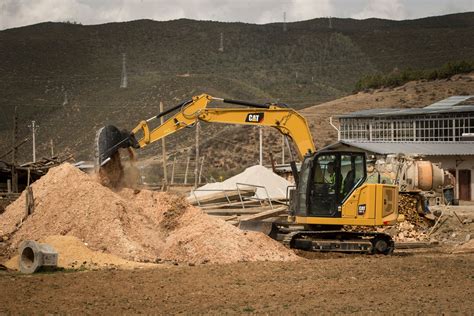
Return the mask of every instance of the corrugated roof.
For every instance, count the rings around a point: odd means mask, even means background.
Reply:
[[[440,101],[425,107],[425,109],[438,108],[450,108],[459,104],[462,103],[467,100],[472,98],[474,96],[452,96]]]
[[[449,143],[447,142],[417,143],[380,142],[357,142],[341,141],[325,148],[326,149],[334,149],[340,144],[351,146],[367,151],[379,154],[396,154],[400,153],[411,154],[417,154],[430,156],[451,155],[474,155],[474,141],[453,142]]]
[[[471,101],[474,97],[474,95],[467,96],[453,96],[430,105],[423,108],[416,108],[404,109],[388,108],[363,110],[342,115],[337,117],[342,118],[371,117],[390,117],[413,115],[435,114],[446,113],[453,113],[474,112],[474,106]]]

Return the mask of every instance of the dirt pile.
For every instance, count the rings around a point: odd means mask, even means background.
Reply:
[[[247,233],[218,219],[214,219],[188,204],[180,197],[164,193],[143,190],[139,192],[129,189],[125,189],[115,192],[99,184],[97,179],[83,173],[69,164],[64,164],[51,170],[32,186],[35,199],[34,213],[23,220],[25,199],[24,194],[6,209],[5,213],[0,216],[0,235],[10,237],[11,248],[15,249],[22,240],[29,239],[37,240],[52,235],[76,236],[93,250],[113,254],[128,260],[147,262],[170,261],[193,263],[224,263],[241,261],[276,260],[297,260],[297,256],[277,242],[259,233]]]
[[[72,236],[50,236],[45,238],[41,238],[39,242],[51,245],[60,255],[58,258],[58,267],[66,269],[84,269],[91,270],[107,268],[112,269],[116,268],[123,269],[149,268],[157,266],[150,263],[142,263],[126,260],[114,255],[91,250],[81,241],[77,238]],[[16,255],[5,263],[6,267],[13,270],[18,270],[19,256]]]

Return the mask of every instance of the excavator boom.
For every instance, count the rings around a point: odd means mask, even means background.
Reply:
[[[266,126],[273,127],[286,136],[293,140],[301,160],[306,154],[315,152],[315,148],[306,119],[293,109],[273,104],[260,104],[243,101],[216,98],[206,94],[202,94],[180,104],[147,120],[141,121],[131,132],[121,131],[114,126],[107,126],[99,130],[96,144],[98,161],[99,166],[106,164],[119,148],[142,148],[156,141],[187,127],[191,127],[198,121],[213,123]],[[219,101],[225,103],[246,106],[247,108],[207,108],[210,101]],[[149,123],[176,110],[176,113],[154,129],[150,129]]]

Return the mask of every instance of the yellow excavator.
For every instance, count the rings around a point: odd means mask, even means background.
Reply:
[[[244,225],[248,229],[265,231],[269,235],[280,240],[289,247],[312,251],[334,251],[391,254],[394,249],[394,243],[391,237],[384,233],[369,231],[343,231],[342,226],[356,226],[369,227],[393,225],[398,221],[398,187],[394,185],[366,183],[366,155],[360,152],[334,151],[316,151],[307,122],[298,112],[284,105],[274,104],[259,104],[251,102],[218,98],[203,93],[147,120],[141,122],[130,132],[120,130],[112,125],[104,127],[97,132],[97,163],[102,169],[113,163],[113,157],[117,155],[119,148],[142,148],[162,138],[187,127],[191,127],[198,121],[215,123],[266,126],[273,127],[293,141],[302,162],[299,173],[295,163],[291,164],[296,184],[290,195],[288,221],[271,223],[270,230],[267,222],[249,222]],[[162,124],[151,130],[148,123],[172,112],[176,112]],[[215,101],[243,106],[232,108],[215,108],[207,107],[211,101]],[[286,228],[292,226],[305,227],[301,230],[293,230]]]

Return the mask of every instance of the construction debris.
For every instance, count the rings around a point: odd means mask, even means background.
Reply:
[[[406,221],[418,227],[427,227],[423,218],[423,210],[422,205],[421,196],[417,194],[399,194],[398,213],[405,216]]]
[[[182,198],[167,193],[126,189],[115,192],[101,185],[96,178],[83,173],[71,165],[67,163],[49,170],[48,174],[32,185],[35,196],[35,211],[18,227],[23,218],[26,193],[22,194],[19,199],[10,205],[0,217],[0,234],[9,236],[10,250],[15,251],[22,240],[30,239],[35,240],[54,235],[73,236],[78,238],[92,250],[112,254],[127,260],[142,262],[161,262],[166,261],[188,263],[227,263],[241,261],[291,261],[299,259],[293,252],[263,234],[254,232],[245,232],[221,220],[209,216],[190,205]]]

